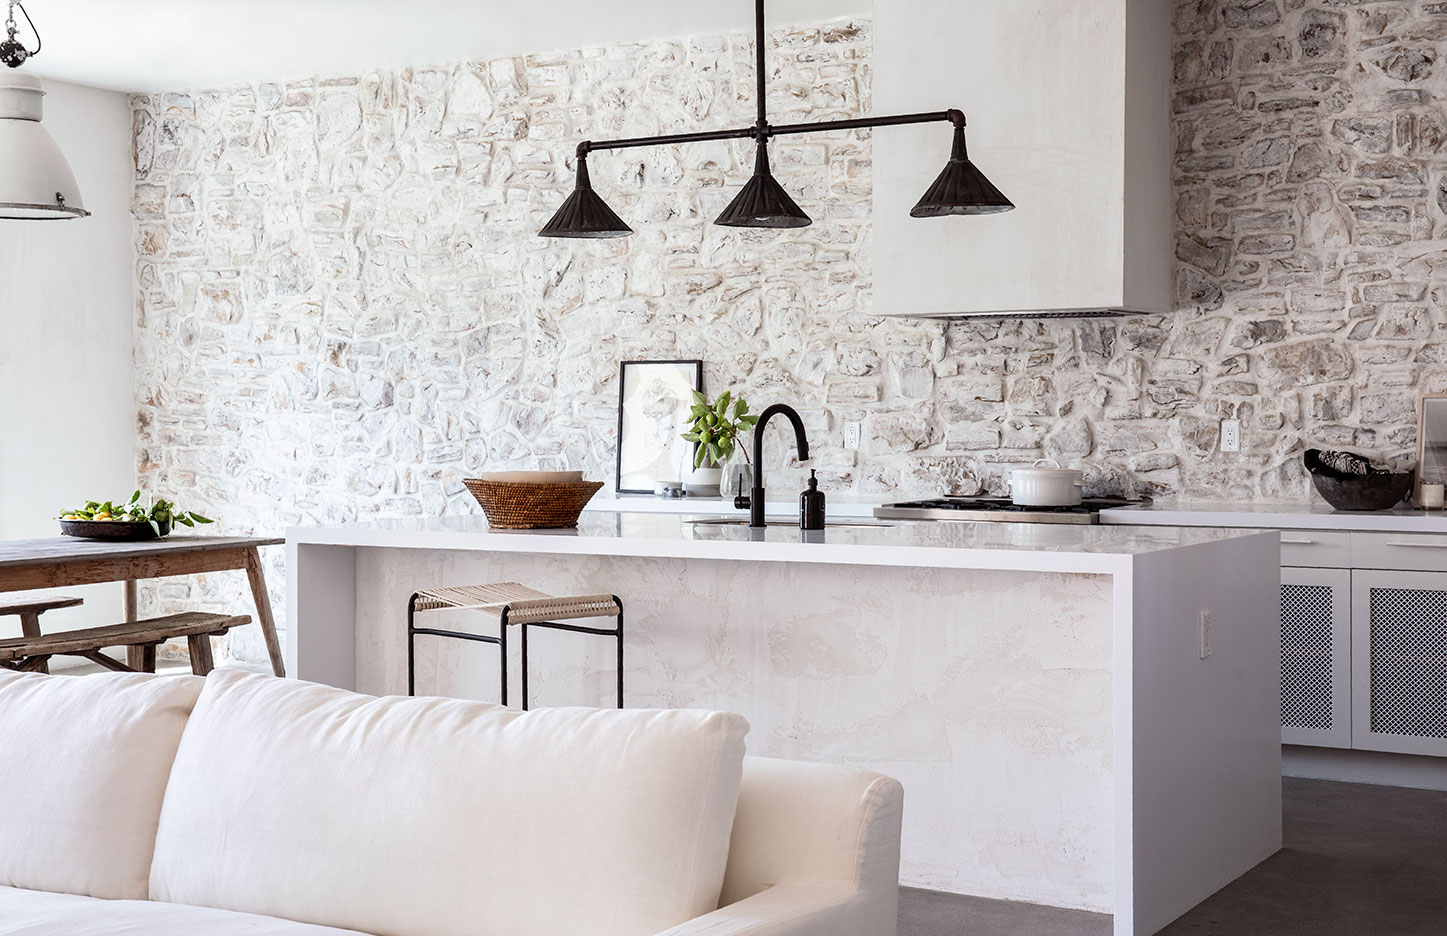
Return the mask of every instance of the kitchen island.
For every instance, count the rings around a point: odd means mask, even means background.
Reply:
[[[1150,934],[1280,847],[1278,535],[1240,530],[951,523],[856,524],[807,534],[787,525],[764,530],[667,514],[589,512],[575,531],[491,532],[480,518],[393,521],[288,531],[288,663],[298,677],[379,694],[406,691],[405,622],[408,595],[429,586],[516,580],[554,594],[617,593],[627,605],[627,702],[630,707],[708,707],[738,712],[749,718],[751,753],[867,766],[900,778],[907,789],[901,880],[917,886],[1114,913],[1116,934]],[[533,705],[611,704],[612,641],[539,631],[531,646]],[[418,692],[496,699],[495,648],[420,639]]]

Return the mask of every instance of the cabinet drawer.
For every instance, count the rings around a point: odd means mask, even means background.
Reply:
[[[1350,533],[1292,530],[1282,530],[1280,534],[1281,546],[1281,562],[1283,566],[1314,568],[1350,568],[1352,564],[1352,542]]]
[[[1415,571],[1447,571],[1447,536],[1409,533],[1398,534],[1386,533],[1351,533],[1352,568]]]

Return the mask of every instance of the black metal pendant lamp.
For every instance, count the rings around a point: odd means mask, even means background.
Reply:
[[[633,231],[604,201],[591,187],[585,154],[578,156],[575,189],[549,222],[540,232],[540,236],[566,238],[613,238],[631,235]]]
[[[955,128],[952,154],[946,167],[911,211],[911,217],[927,218],[951,215],[972,215],[993,214],[1011,210],[1015,206],[984,175],[968,158],[965,139],[963,114]]]
[[[756,67],[758,118],[753,127],[605,141],[584,141],[577,146],[578,172],[575,190],[540,232],[541,237],[594,238],[627,236],[633,232],[591,187],[586,166],[587,155],[592,151],[747,138],[756,139],[756,163],[754,175],[715,222],[723,226],[777,229],[805,227],[813,222],[770,173],[767,143],[774,136],[948,121],[955,127],[952,154],[947,166],[910,213],[915,218],[999,213],[1015,207],[968,158],[965,145],[965,114],[958,110],[775,126],[768,124],[766,108],[766,38],[764,0],[756,0]]]
[[[757,143],[756,167],[754,175],[714,223],[723,226],[769,228],[795,228],[808,226],[813,222],[772,175],[769,166],[766,140],[760,139]]]

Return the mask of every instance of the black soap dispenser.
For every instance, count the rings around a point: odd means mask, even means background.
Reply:
[[[825,494],[819,490],[815,471],[811,470],[808,487],[800,496],[800,529],[805,530],[823,530],[825,526]]]

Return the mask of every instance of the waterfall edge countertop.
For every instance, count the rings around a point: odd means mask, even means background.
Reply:
[[[1135,556],[1253,536],[1276,536],[1274,532],[1196,527],[1050,525],[993,523],[842,521],[848,525],[807,532],[797,529],[797,518],[778,518],[786,524],[753,531],[744,525],[719,524],[716,518],[654,513],[590,511],[584,514],[577,529],[515,531],[490,529],[481,516],[383,520],[332,526],[290,528],[286,533],[289,544],[359,547],[705,559],[1113,574],[1128,571]]]

